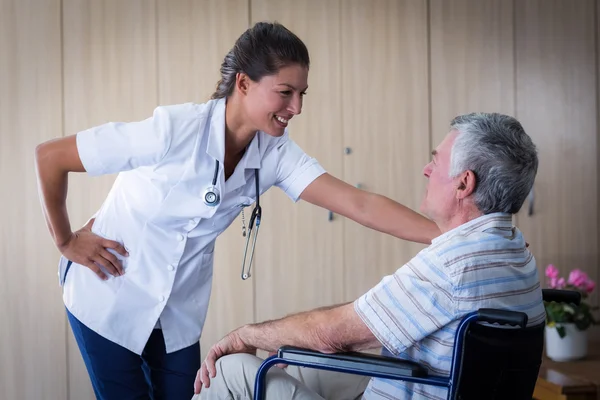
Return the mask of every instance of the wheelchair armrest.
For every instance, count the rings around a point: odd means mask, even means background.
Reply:
[[[573,290],[547,289],[542,289],[543,300],[547,302],[568,303],[572,303],[579,306],[581,299],[581,293]]]
[[[486,308],[482,308],[478,310],[477,316],[477,320],[490,323],[498,323],[504,325],[509,325],[518,326],[525,329],[528,319],[527,313],[495,309]]]
[[[328,354],[310,350],[289,346],[282,346],[278,351],[278,357],[284,360],[287,360],[316,365],[322,365],[341,370],[371,373],[378,373],[393,374],[399,377],[427,377],[428,373],[426,369],[417,363],[390,357],[364,353],[353,352]]]

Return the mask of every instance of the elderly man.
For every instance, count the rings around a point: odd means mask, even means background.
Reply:
[[[536,148],[517,120],[504,114],[480,114],[461,115],[452,121],[450,132],[432,153],[432,161],[423,168],[429,184],[420,210],[439,225],[442,234],[409,262],[352,303],[300,313],[282,319],[244,326],[230,333],[211,348],[198,373],[195,390],[202,398],[243,399],[252,397],[254,379],[261,359],[249,354],[259,349],[274,352],[284,344],[326,352],[358,351],[384,346],[384,353],[425,364],[432,374],[449,375],[455,333],[460,319],[468,313],[483,307],[519,310],[528,313],[530,326],[541,323],[545,316],[536,264],[520,231],[512,225],[511,216],[518,212],[532,187],[538,167]],[[447,394],[444,388],[317,370],[305,370],[290,366],[286,370],[274,368],[267,375],[267,399],[365,398],[370,399],[414,398],[445,399]]]

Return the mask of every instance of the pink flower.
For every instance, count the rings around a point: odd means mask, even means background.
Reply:
[[[550,282],[549,284],[551,289],[563,289],[565,286],[565,279],[563,278],[552,277],[551,279],[550,277]]]
[[[595,289],[595,282],[590,279],[586,283],[585,291],[589,294]]]
[[[589,279],[586,273],[578,269],[575,269],[569,274],[568,281],[569,284],[574,286],[580,289],[585,289],[589,280]]]
[[[558,269],[553,265],[551,264],[549,264],[546,269],[545,272],[546,277],[551,278],[557,278],[559,274],[559,273]]]

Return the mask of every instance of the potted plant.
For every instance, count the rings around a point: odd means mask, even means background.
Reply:
[[[553,265],[548,265],[545,271],[549,287],[555,289],[575,290],[581,293],[582,299],[579,307],[573,304],[549,302],[545,302],[546,318],[545,338],[547,356],[554,361],[570,361],[585,357],[587,353],[587,329],[596,323],[592,313],[594,309],[585,301],[595,288],[595,282],[590,279],[585,272],[578,269],[572,270],[567,279],[561,277],[558,269]]]

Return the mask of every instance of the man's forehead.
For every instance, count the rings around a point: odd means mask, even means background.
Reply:
[[[439,144],[435,150],[433,150],[432,155],[434,151],[438,155],[441,153],[449,152],[459,132],[457,130],[453,129],[453,130],[449,131],[442,141]]]

